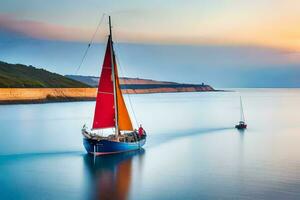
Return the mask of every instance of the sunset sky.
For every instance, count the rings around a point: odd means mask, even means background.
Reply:
[[[102,13],[111,14],[114,18],[115,31],[120,41],[159,43],[179,43],[200,44],[204,43],[225,44],[246,44],[263,45],[275,47],[286,48],[300,52],[300,1],[296,0],[255,0],[251,1],[245,0],[180,0],[164,1],[154,0],[150,1],[132,0],[128,1],[114,0],[107,1],[101,0],[28,0],[24,1],[20,0],[1,0],[0,13],[1,27],[8,30],[21,32],[37,38],[68,40],[88,40],[96,26]]]
[[[197,65],[202,72],[205,66],[211,70],[208,74],[221,68],[246,71],[258,69],[265,69],[286,70],[287,74],[299,73],[300,63],[300,0],[294,0],[209,0],[180,0],[164,1],[154,0],[150,1],[134,0],[34,0],[0,0],[0,46],[5,47],[0,59],[11,62],[22,62],[26,64],[33,64],[49,66],[49,70],[53,70],[65,74],[74,72],[66,66],[67,61],[62,59],[54,63],[39,58],[40,62],[28,57],[28,51],[22,55],[13,55],[12,51],[21,53],[20,48],[30,44],[32,49],[39,49],[38,45],[34,46],[31,41],[43,41],[44,46],[47,41],[52,45],[54,41],[65,47],[71,44],[79,43],[83,44],[89,41],[103,13],[111,15],[113,19],[113,28],[115,41],[129,45],[131,50],[137,46],[145,50],[143,56],[147,61],[147,54],[153,51],[158,54],[160,59],[172,58],[172,50],[179,54],[189,52],[195,56],[183,55],[182,59],[186,58],[190,59],[192,69],[197,71]],[[155,76],[154,71],[148,74],[136,73],[138,63],[126,61],[130,53],[123,50],[124,62],[127,68],[134,67],[129,76],[143,76],[156,78],[177,79],[171,76]],[[107,18],[97,34],[97,42],[103,42],[107,33]],[[96,61],[93,68],[81,74],[97,75]],[[69,50],[74,52],[73,58],[80,55],[84,48],[78,46],[78,52],[73,48]],[[161,49],[156,46],[163,46],[166,57],[162,57]],[[177,58],[170,63],[185,62]],[[287,75],[281,79],[289,81],[291,77]],[[47,54],[53,54],[52,49],[47,49]],[[11,45],[9,50],[5,49],[11,44],[15,46],[14,50]],[[207,56],[209,52],[217,56]],[[72,65],[76,65],[76,61],[71,61]],[[169,46],[174,45],[174,50]],[[218,57],[218,63],[214,60]],[[204,51],[202,55],[197,54]]]

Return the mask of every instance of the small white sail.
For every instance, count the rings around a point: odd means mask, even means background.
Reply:
[[[242,122],[245,122],[245,119],[243,109],[242,99],[240,95],[240,118]]]

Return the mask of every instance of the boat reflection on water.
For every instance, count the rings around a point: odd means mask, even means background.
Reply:
[[[128,195],[130,190],[132,175],[133,158],[137,158],[138,169],[142,169],[143,157],[145,153],[144,149],[118,154],[99,156],[95,156],[88,154],[84,155],[84,162],[86,170],[90,179],[88,199],[99,199],[103,200],[118,199],[122,200],[128,199]]]

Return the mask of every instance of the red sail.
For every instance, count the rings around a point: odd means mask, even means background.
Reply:
[[[102,70],[98,87],[98,91],[96,100],[96,104],[93,125],[93,129],[105,128],[114,127],[115,125],[115,119],[114,98],[114,91],[113,87],[112,70],[112,63],[111,55],[110,42],[111,38],[109,37],[107,44],[106,51],[104,59],[103,66]]]

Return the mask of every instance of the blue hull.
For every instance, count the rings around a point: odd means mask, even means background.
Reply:
[[[83,144],[87,152],[93,154],[97,155],[110,154],[125,152],[131,151],[139,149],[145,144],[146,140],[146,138],[141,140],[138,142],[134,143],[118,142],[106,140],[103,140],[97,141],[85,138],[83,138]]]

